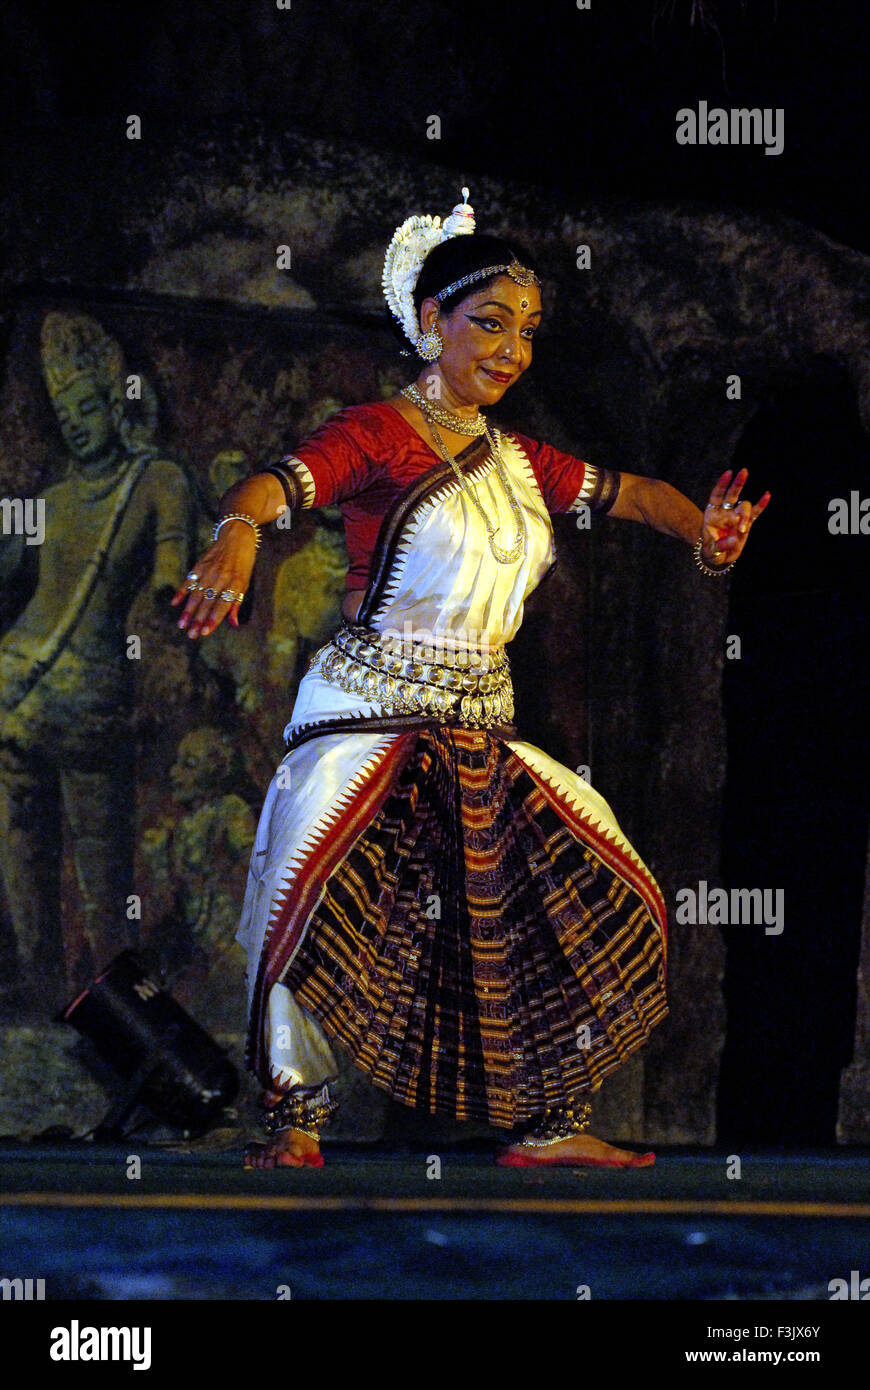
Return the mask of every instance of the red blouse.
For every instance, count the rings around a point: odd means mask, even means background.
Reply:
[[[313,500],[307,500],[305,505],[318,508],[339,503],[344,523],[349,560],[346,589],[366,589],[370,561],[383,516],[399,494],[437,461],[438,457],[402,415],[385,401],[347,407],[321,424],[281,464],[297,459],[304,463],[312,476],[315,490]],[[528,458],[549,513],[568,512],[582,490],[587,466],[582,460],[511,430],[511,434]]]

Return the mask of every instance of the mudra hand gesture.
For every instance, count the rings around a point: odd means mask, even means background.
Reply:
[[[198,559],[171,601],[174,606],[187,599],[178,624],[193,639],[210,634],[227,616],[234,627],[238,627],[238,612],[252,573],[259,539],[257,532],[245,522],[229,519],[212,546]]]
[[[766,491],[755,505],[746,500],[739,500],[742,488],[748,476],[748,470],[742,469],[733,477],[730,468],[722,474],[715,485],[703,514],[700,554],[705,563],[713,567],[722,568],[734,562],[744,549],[751,527],[767,506],[771,495]]]

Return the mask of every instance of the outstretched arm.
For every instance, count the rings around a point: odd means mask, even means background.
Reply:
[[[253,570],[258,542],[253,528],[246,521],[230,520],[221,529],[216,540],[196,562],[193,570],[178,589],[171,601],[173,606],[185,602],[177,624],[193,639],[210,634],[227,615],[232,625],[237,627],[242,598],[232,600],[222,597],[229,592],[244,595]],[[281,483],[269,472],[261,472],[243,479],[231,487],[220,500],[220,518],[241,514],[249,516],[257,525],[266,525],[288,509]]]
[[[747,470],[743,469],[734,476],[729,469],[721,475],[714,487],[704,511],[672,485],[658,479],[622,472],[619,492],[608,514],[612,517],[637,521],[693,545],[702,537],[701,556],[711,568],[721,568],[737,559],[744,548],[751,526],[768,504],[771,494],[766,491],[756,504],[738,498],[748,476]]]
[[[367,448],[367,406],[348,407],[323,422],[295,452],[234,484],[220,499],[220,518],[243,514],[261,526],[272,522],[288,510],[328,506],[355,496],[378,476],[381,465],[377,451]],[[227,599],[224,595],[245,593],[254,565],[257,543],[256,531],[245,521],[229,520],[220,530],[217,540],[194,564],[195,581],[188,577],[174,597],[173,606],[186,602],[177,624],[192,638],[207,636],[226,618],[236,627],[241,599]]]

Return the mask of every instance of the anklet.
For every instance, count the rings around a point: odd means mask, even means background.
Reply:
[[[330,1099],[328,1084],[318,1088],[294,1087],[276,1106],[265,1113],[263,1123],[268,1134],[273,1135],[285,1129],[293,1129],[315,1140],[319,1140],[321,1130],[330,1120],[339,1107],[337,1102]]]
[[[584,1102],[579,1109],[579,1113],[571,1106],[562,1106],[547,1110],[543,1118],[536,1123],[519,1142],[519,1147],[543,1147],[555,1144],[587,1129],[591,1120],[592,1108],[590,1102]]]

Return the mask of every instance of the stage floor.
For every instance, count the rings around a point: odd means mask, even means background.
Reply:
[[[632,1171],[500,1169],[494,1165],[490,1146],[440,1147],[438,1153],[380,1151],[335,1144],[326,1147],[324,1169],[244,1171],[238,1150],[210,1155],[172,1152],[129,1143],[125,1146],[11,1147],[0,1148],[0,1275],[45,1279],[46,1298],[125,1299],[576,1299],[585,1295],[597,1299],[759,1299],[830,1300],[829,1281],[870,1270],[870,1151],[741,1154],[739,1178],[727,1153],[660,1149],[654,1167]]]

